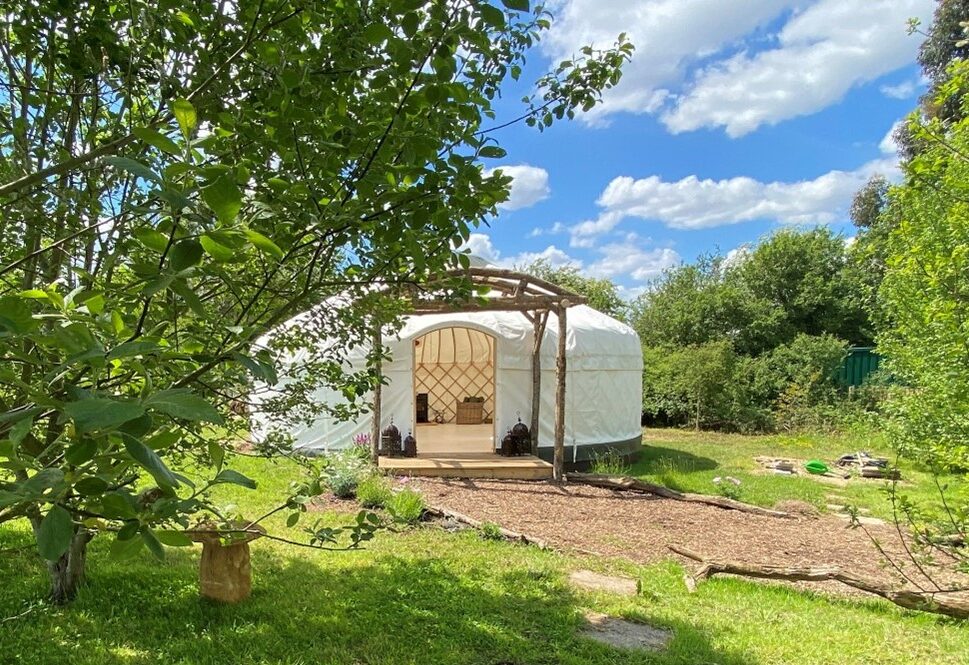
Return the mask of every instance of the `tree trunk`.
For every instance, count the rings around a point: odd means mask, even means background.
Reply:
[[[83,529],[76,532],[72,539],[70,547],[58,560],[46,562],[50,579],[50,597],[52,602],[59,605],[66,604],[74,599],[85,578],[87,546],[92,534]]]
[[[732,510],[769,517],[786,518],[792,518],[791,514],[785,512],[760,507],[724,497],[679,492],[666,487],[646,482],[636,478],[621,476],[610,476],[601,474],[581,473],[572,472],[566,475],[569,481],[576,482],[609,489],[641,492],[655,495],[671,500],[703,504],[725,509]]]
[[[903,608],[946,615],[958,619],[969,619],[969,596],[964,589],[955,590],[929,591],[895,588],[878,580],[847,572],[836,566],[798,567],[753,564],[726,560],[710,559],[682,547],[669,546],[673,552],[702,564],[700,569],[692,575],[687,574],[684,581],[690,591],[694,591],[698,581],[708,578],[716,574],[729,574],[764,579],[791,581],[837,581],[849,586],[881,597]]]

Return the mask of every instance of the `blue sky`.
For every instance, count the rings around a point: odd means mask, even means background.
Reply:
[[[913,109],[924,87],[915,59],[921,36],[907,34],[907,19],[916,16],[929,23],[934,0],[559,0],[550,7],[555,15],[552,29],[532,55],[524,80],[533,80],[548,64],[571,56],[582,44],[608,45],[623,30],[638,48],[619,86],[607,93],[603,106],[571,123],[563,122],[542,133],[522,125],[503,130],[498,137],[509,155],[488,165],[514,176],[510,201],[468,242],[472,252],[501,265],[514,265],[545,257],[554,264],[572,263],[589,275],[614,279],[631,298],[664,268],[714,250],[726,253],[753,242],[782,225],[827,224],[851,236],[847,211],[853,193],[874,173],[898,177],[890,129]],[[518,101],[528,87],[509,88],[499,116],[512,117],[522,111]]]

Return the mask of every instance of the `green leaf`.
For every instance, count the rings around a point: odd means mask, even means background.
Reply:
[[[98,448],[97,441],[92,438],[85,438],[80,441],[70,446],[65,453],[65,460],[70,464],[76,466],[80,465],[92,459],[97,453]]]
[[[193,541],[181,531],[171,530],[158,530],[153,533],[161,543],[167,546],[176,547],[184,547],[193,545]]]
[[[160,349],[156,341],[136,340],[131,340],[120,344],[110,349],[106,355],[106,359],[111,360],[120,358],[137,356],[159,351]]]
[[[112,558],[123,559],[127,559],[136,555],[141,549],[144,544],[143,540],[139,538],[131,538],[124,540],[119,538],[112,542],[109,553]]]
[[[287,518],[286,522],[286,526],[290,528],[294,527],[298,523],[301,514],[298,512],[292,512]]]
[[[242,207],[242,194],[234,180],[230,175],[224,175],[202,189],[201,194],[203,201],[213,210],[220,221],[224,223],[232,223]]]
[[[197,124],[197,115],[194,107],[188,100],[182,99],[177,99],[172,102],[171,109],[179,125],[184,136],[188,137]]]
[[[222,422],[223,418],[214,407],[202,398],[194,394],[188,389],[171,389],[158,392],[148,397],[144,402],[146,407],[155,410],[160,411],[174,417],[192,421],[203,421],[217,424]]]
[[[503,5],[509,9],[516,11],[524,12],[528,12],[530,9],[529,0],[502,0]]]
[[[170,252],[170,260],[172,269],[177,272],[196,265],[200,263],[204,252],[203,248],[199,241],[194,239],[184,239],[175,243]]]
[[[136,402],[119,401],[107,398],[95,397],[73,402],[69,402],[64,405],[64,412],[73,419],[78,430],[82,432],[115,428],[125,422],[141,416],[144,412],[144,408]]]
[[[38,549],[42,557],[49,561],[55,561],[69,549],[74,533],[74,526],[71,514],[63,508],[55,505],[42,520],[37,532],[37,541]]]
[[[108,483],[104,480],[97,477],[92,476],[83,478],[74,484],[74,490],[78,493],[84,496],[96,496],[101,494],[106,491],[108,487]]]
[[[138,513],[127,495],[114,492],[102,496],[100,500],[101,506],[101,511],[105,517],[116,519],[134,518]]]
[[[5,330],[14,334],[22,334],[30,332],[36,325],[36,321],[33,319],[31,309],[22,298],[11,296],[0,297],[0,330]]]
[[[162,233],[152,228],[147,227],[143,227],[133,231],[134,236],[146,247],[160,253],[164,252],[167,249],[169,238]]]
[[[154,450],[146,446],[139,440],[126,434],[123,439],[126,450],[132,458],[148,471],[161,487],[174,488],[179,486],[178,481]]]
[[[184,302],[200,317],[205,317],[207,313],[203,302],[189,285],[186,280],[180,279],[175,279],[169,286],[170,289],[181,297]]]
[[[150,180],[158,183],[162,182],[162,178],[148,167],[144,164],[133,159],[117,156],[110,156],[105,158],[105,161],[113,166],[128,172],[135,176],[146,180]]]
[[[257,485],[255,481],[236,471],[231,469],[222,469],[213,480],[213,484],[222,483],[226,483],[238,485],[251,489],[256,489]]]
[[[181,151],[178,145],[171,139],[153,129],[145,127],[135,128],[132,133],[137,137],[146,143],[162,151],[176,156],[180,155]]]
[[[143,526],[140,532],[142,538],[149,550],[157,559],[162,560],[165,558],[164,548],[154,532],[149,527]]]
[[[210,440],[208,443],[208,449],[209,455],[212,460],[213,464],[217,470],[221,471],[225,456],[225,450],[216,440]]]
[[[277,259],[282,259],[284,255],[283,250],[278,245],[265,235],[250,229],[246,229],[245,234],[251,244],[261,251]]]
[[[217,261],[222,262],[232,261],[236,256],[236,251],[220,243],[208,234],[204,234],[200,239],[200,243],[204,250]]]
[[[482,3],[479,7],[481,12],[482,19],[489,25],[497,29],[503,29],[506,23],[504,13],[499,9],[486,3]]]
[[[479,154],[481,157],[488,158],[503,158],[507,154],[505,150],[497,146],[485,146],[480,149]]]

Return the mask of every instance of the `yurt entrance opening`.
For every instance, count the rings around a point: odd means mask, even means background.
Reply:
[[[476,328],[452,326],[432,330],[414,340],[414,394],[416,435],[421,453],[492,453],[495,449],[495,337]]]

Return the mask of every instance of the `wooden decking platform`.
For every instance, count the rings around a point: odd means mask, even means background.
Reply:
[[[456,478],[477,478],[500,479],[535,480],[552,478],[553,466],[535,456],[503,457],[493,453],[470,452],[458,453],[435,452],[420,454],[415,458],[400,458],[380,457],[378,465],[381,470],[396,475]]]

